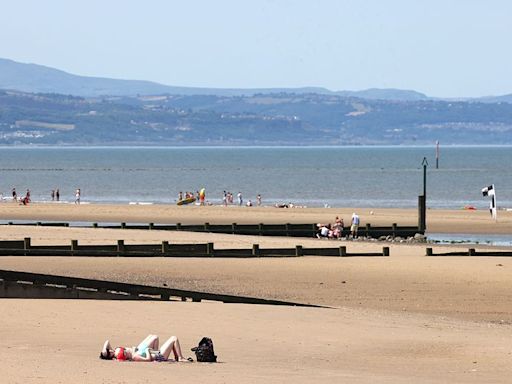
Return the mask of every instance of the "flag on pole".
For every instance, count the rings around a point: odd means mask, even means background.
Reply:
[[[494,220],[497,220],[496,196],[496,194],[494,184],[491,185],[482,189],[482,193],[484,197],[489,196],[491,200],[490,201],[490,211],[491,215]]]

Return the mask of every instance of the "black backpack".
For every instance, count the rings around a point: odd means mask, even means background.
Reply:
[[[191,351],[195,352],[197,362],[217,362],[217,357],[214,353],[213,343],[211,339],[207,337],[203,337],[200,341],[197,347],[192,348]]]

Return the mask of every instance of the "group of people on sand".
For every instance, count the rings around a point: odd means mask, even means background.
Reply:
[[[191,357],[185,358],[182,353],[180,342],[176,336],[172,336],[160,346],[159,343],[159,336],[150,333],[138,346],[130,347],[112,347],[110,341],[106,340],[100,353],[100,359],[106,360],[129,361],[143,362],[160,361],[192,362],[194,360]]]
[[[299,206],[294,204],[290,202],[288,203],[276,203],[274,206],[277,208],[304,208],[304,206]]]
[[[26,190],[26,193],[24,197],[20,197],[19,199],[16,190],[16,188],[12,188],[12,198],[13,202],[19,202],[21,206],[22,205],[28,205],[31,201],[31,194],[29,189]]]
[[[319,223],[317,225],[318,230],[317,234],[317,238],[336,239],[340,239],[343,237],[344,223],[343,218],[337,215],[333,224],[329,223],[325,224]],[[358,235],[358,230],[360,222],[359,216],[354,212],[351,218],[350,229],[350,233],[347,237],[348,240],[349,236],[353,239],[356,239]]]
[[[194,198],[195,197],[193,192],[186,191],[184,194],[181,190],[178,194],[178,201],[185,200],[190,198]],[[199,192],[196,193],[199,194]]]
[[[30,189],[27,189],[25,196],[19,197],[15,187],[12,187],[12,202],[19,202],[20,205],[28,205],[31,201],[31,194]],[[50,197],[51,201],[55,201],[60,202],[60,192],[59,188],[51,190]],[[80,204],[81,194],[81,189],[75,189],[75,204]]]
[[[234,203],[234,197],[233,193],[224,190],[223,192],[222,203],[223,206],[233,205]],[[237,194],[237,204],[238,206],[242,206],[244,205],[244,201],[243,197],[242,192],[239,191]],[[257,207],[262,205],[262,198],[261,194],[257,194],[256,199],[256,203]],[[245,202],[245,206],[250,207],[254,206],[254,204],[251,199],[250,199]]]
[[[186,191],[184,194],[181,190],[178,194],[178,202],[185,200],[192,199],[192,202],[195,201],[201,205],[207,205],[206,201],[206,197],[205,188],[202,188],[201,191],[196,191],[195,194],[192,192]]]

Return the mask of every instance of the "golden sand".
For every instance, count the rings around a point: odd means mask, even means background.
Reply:
[[[512,329],[512,259],[495,257],[425,257],[425,245],[391,244],[391,257],[324,257],[236,259],[0,257],[0,268],[131,282],[213,292],[254,296],[326,305],[332,309],[263,306],[211,303],[86,301],[62,300],[0,299],[0,334],[4,347],[0,351],[2,378],[7,383],[103,382],[116,383],[164,382],[259,383],[447,383],[508,383],[512,374],[510,336]],[[313,222],[332,221],[335,215],[344,215],[346,222],[354,209],[303,209],[84,205],[80,206],[49,204],[25,206],[1,204],[0,212],[2,219],[82,221],[189,223]],[[31,237],[34,244],[68,244],[72,238],[88,244],[114,243],[118,238],[133,243],[153,243],[165,240],[177,243],[212,241],[216,248],[248,247],[257,242],[261,247],[314,246],[347,246],[348,252],[379,251],[386,242],[344,242],[313,239],[279,238],[181,232],[0,226],[0,239]],[[99,360],[97,356],[103,340],[109,337],[114,344],[135,344],[149,333],[158,333],[162,339],[177,334],[188,351],[202,336],[212,336],[221,364],[121,363]],[[428,228],[434,232],[452,232],[511,233],[512,217],[511,212],[501,212],[496,224],[482,211],[428,211]],[[361,210],[362,224],[369,221],[374,225],[415,225],[416,210]],[[436,250],[468,249],[468,246],[436,246]]]

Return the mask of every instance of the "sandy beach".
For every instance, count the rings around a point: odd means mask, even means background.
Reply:
[[[270,206],[259,207],[213,206],[140,205],[82,204],[36,203],[25,206],[9,202],[0,203],[0,218],[4,220],[24,220],[33,221],[37,220],[106,222],[171,223],[193,224],[209,222],[210,224],[287,223],[304,223],[333,222],[336,216],[342,216],[347,226],[353,212],[357,212],[361,218],[361,226],[367,224],[389,226],[393,223],[408,226],[418,225],[418,209],[353,208],[277,208]],[[488,210],[445,210],[427,209],[427,231],[439,233],[474,233],[507,234],[512,233],[512,211],[499,211],[497,223],[490,216]]]
[[[212,383],[314,382],[367,383],[455,383],[508,382],[511,374],[512,287],[509,258],[489,257],[425,257],[425,245],[391,244],[391,257],[367,258],[310,257],[279,259],[233,259],[6,257],[0,258],[0,268],[103,279],[222,293],[247,295],[323,305],[330,308],[300,308],[211,303],[82,301],[64,300],[0,299],[0,334],[6,346],[0,352],[3,374],[9,383],[98,382],[128,383],[181,381],[190,382],[207,378]],[[267,223],[332,221],[335,215],[342,215],[347,222],[353,209],[302,209],[198,207],[34,204],[29,207],[2,203],[0,213],[3,220],[35,220],[181,223]],[[256,242],[262,247],[346,245],[349,251],[378,251],[386,243],[329,241],[314,239],[280,238],[180,232],[10,226],[0,226],[0,239],[20,239],[28,235],[34,244],[69,244],[71,238],[85,244],[115,243],[119,238],[134,243],[153,243],[165,240],[177,243],[212,241],[217,248],[249,247]],[[116,344],[134,345],[149,333],[158,333],[163,340],[172,334],[178,335],[187,351],[203,336],[212,336],[221,363],[217,365],[164,363],[121,363],[100,361],[97,356],[103,340],[109,338]],[[512,233],[512,212],[500,212],[499,222],[494,223],[486,211],[428,211],[427,223],[429,231],[451,233]],[[374,225],[415,225],[416,210],[360,209],[356,209],[364,222]],[[437,250],[468,249],[467,245],[436,246]]]

